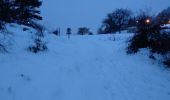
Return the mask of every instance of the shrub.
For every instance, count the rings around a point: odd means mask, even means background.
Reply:
[[[3,27],[0,31],[0,53],[5,53],[9,52],[9,48],[11,44],[12,39],[11,38],[12,35],[11,34],[6,28],[7,27]]]
[[[93,35],[93,33],[91,32],[89,32],[89,35]]]
[[[39,40],[38,38],[34,40],[34,44],[28,47],[28,50],[34,53],[38,53],[38,52],[47,50],[48,49],[45,42],[43,42],[40,38]]]
[[[127,50],[127,53],[130,54],[138,52],[139,49],[142,48],[149,48],[152,53],[157,53],[162,55],[162,56],[166,55],[166,56],[163,62],[165,65],[170,66],[170,53],[169,55],[170,49],[170,32],[164,31],[163,30],[160,26],[159,24],[153,23],[149,25],[146,27],[147,26],[140,27],[142,26],[138,27],[138,31],[137,32],[132,38],[130,41],[130,45],[129,43]]]
[[[60,28],[57,29],[52,32],[54,35],[60,35]]]
[[[89,34],[90,30],[89,28],[85,27],[82,27],[78,28],[78,30],[77,34],[79,35],[82,35]]]
[[[5,45],[0,43],[0,52],[8,52]]]
[[[165,60],[162,62],[169,67],[170,67],[170,53],[168,53],[167,55],[166,53]]]
[[[128,27],[127,30],[128,33],[136,33],[137,32],[137,28],[135,27]]]
[[[170,51],[170,35],[168,34],[163,33],[165,34],[160,34],[154,35],[151,37],[150,37],[149,41],[148,46],[151,50],[151,52],[156,53],[165,54]]]
[[[150,26],[148,27],[150,28],[142,28],[138,29],[138,33],[135,34],[130,41],[130,43],[128,47],[128,53],[135,53],[139,50],[137,49],[144,48],[150,48],[151,50],[151,52],[155,53],[159,53],[164,54],[168,52],[169,50],[170,52],[170,35],[165,32],[166,33],[162,33],[160,32],[161,28],[156,25],[152,25]]]
[[[36,30],[38,31],[36,32],[34,38],[35,36],[34,43],[34,44],[28,47],[28,50],[34,53],[38,53],[38,52],[47,50],[48,49],[46,45],[46,41],[45,43],[42,39],[44,38],[44,35],[45,27],[40,25],[37,25]]]
[[[130,41],[130,44],[128,45],[127,52],[129,54],[138,52],[138,49],[141,48],[146,48],[148,43],[147,36],[148,35],[142,34],[135,34]]]
[[[127,53],[135,53],[139,50],[138,49],[142,48],[146,48],[152,45],[149,44],[152,44],[150,40],[152,40],[155,35],[160,34],[160,29],[161,29],[160,25],[155,22],[153,22],[154,20],[155,19],[145,13],[141,13],[141,14],[137,16],[137,24],[136,29],[137,27],[136,33],[132,38],[130,41],[130,43],[128,47]]]

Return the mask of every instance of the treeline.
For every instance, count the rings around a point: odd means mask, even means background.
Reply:
[[[152,22],[151,23],[155,23],[155,22],[160,24],[161,25],[170,23],[170,7],[166,8],[168,9],[165,9],[158,14],[154,16],[148,14],[149,10],[148,12],[140,10],[138,14],[134,14],[131,10],[127,9],[119,8],[121,9],[116,9],[111,13],[109,13],[103,21],[101,26],[98,30],[98,34],[105,34],[119,32],[119,34],[122,30],[126,30],[131,29],[134,33],[136,28],[142,20],[146,21],[150,21]],[[140,18],[142,17],[145,16],[145,18],[144,19]],[[147,22],[149,23],[150,23],[150,22]]]
[[[125,30],[130,33],[135,33],[133,37],[130,40],[127,49],[127,54],[132,54],[136,53],[142,48],[147,48],[150,50],[150,54],[149,57],[155,60],[156,60],[156,56],[155,58],[154,54],[158,54],[162,55],[163,59],[163,61],[162,61],[165,65],[170,66],[170,7],[168,7],[160,12],[156,15],[151,15],[147,12],[149,11],[143,11],[141,10],[138,14],[134,14],[131,10],[127,9],[119,8],[121,9],[116,9],[111,13],[107,14],[106,18],[102,21],[102,25],[101,26],[98,30],[98,34],[113,34],[117,32],[121,33],[121,31]]]
[[[89,29],[91,28],[85,27],[79,27],[77,33],[75,34],[80,35],[93,35],[93,32]],[[71,28],[67,28],[65,34],[69,36],[74,33],[71,32],[73,31],[72,30]],[[56,35],[60,35],[61,31],[60,33],[60,28],[57,28],[57,29],[52,32],[52,33]]]

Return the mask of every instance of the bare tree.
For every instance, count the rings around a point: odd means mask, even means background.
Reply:
[[[125,28],[128,23],[129,17],[130,19],[131,11],[127,9],[117,9],[111,14],[114,21],[115,21],[115,25],[116,24],[119,31],[119,33],[122,29],[126,29]]]
[[[102,27],[100,30],[100,33],[102,28],[102,31],[106,33],[110,33],[118,31],[121,32],[121,30],[125,29],[127,27],[128,23],[129,20],[132,13],[130,10],[121,8],[122,9],[116,9],[111,13],[109,13],[105,19],[104,19]]]

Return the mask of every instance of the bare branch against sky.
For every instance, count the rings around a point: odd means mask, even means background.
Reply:
[[[72,29],[74,30],[78,28],[78,27],[85,26],[92,28],[93,31],[97,31],[95,30],[99,27],[102,20],[106,15],[108,13],[112,11],[116,8],[128,8],[135,12],[139,10],[140,9],[150,9],[150,12],[155,13],[156,13],[170,6],[170,0],[43,0],[42,14],[44,17],[44,22],[50,29],[54,29],[57,27],[61,27],[61,29],[65,29],[68,27],[74,28]]]

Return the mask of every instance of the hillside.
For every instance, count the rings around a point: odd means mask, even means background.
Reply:
[[[148,57],[147,50],[141,50],[138,54],[134,55],[127,55],[125,49],[127,46],[127,40],[134,34],[129,34],[125,33],[121,34],[111,35],[73,36],[69,39],[65,36],[60,36],[58,37],[51,34],[46,35],[46,40],[48,43],[49,50],[48,51],[36,54],[30,53],[24,49],[31,43],[30,38],[32,36],[24,34],[18,30],[15,29],[14,40],[13,48],[10,53],[4,54],[0,54],[0,100],[170,100],[170,72],[162,66],[155,61],[151,61]]]

